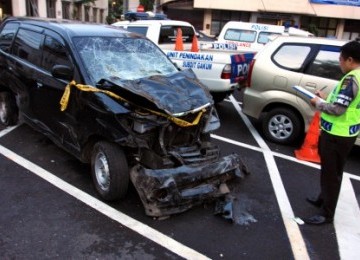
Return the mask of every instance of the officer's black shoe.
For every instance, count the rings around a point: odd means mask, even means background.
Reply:
[[[303,220],[306,224],[315,225],[320,225],[324,224],[331,223],[333,222],[333,218],[326,217],[321,215],[314,215],[316,216],[311,216],[313,217],[303,219]]]
[[[309,197],[307,197],[306,200],[307,202],[316,207],[320,208],[322,206],[323,202],[323,200],[321,199]]]

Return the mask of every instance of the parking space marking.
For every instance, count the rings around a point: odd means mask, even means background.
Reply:
[[[163,247],[172,252],[186,259],[209,259],[208,257],[188,247],[150,227],[134,219],[111,207],[99,200],[93,197],[59,178],[37,165],[20,156],[8,149],[0,145],[0,153],[24,168],[40,177],[58,188],[96,210],[121,224]]]
[[[257,142],[262,150],[268,170],[269,174],[273,187],[274,191],[280,210],[281,215],[285,226],[292,250],[295,259],[310,259],[305,243],[297,223],[294,220],[295,217],[284,187],[283,183],[272,152],[265,142],[256,130],[252,125],[248,118],[243,114],[241,108],[233,96],[231,94],[230,98],[231,102]]]
[[[353,187],[350,180],[352,176],[348,174],[344,174],[340,193],[335,215],[334,224],[336,232],[337,239],[339,247],[340,259],[358,259],[360,255],[360,215],[360,211]]]
[[[19,126],[20,125],[16,125],[14,126],[8,127],[0,131],[0,138],[5,135],[7,134]]]

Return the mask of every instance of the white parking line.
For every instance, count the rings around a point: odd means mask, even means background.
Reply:
[[[353,177],[349,174],[344,174],[340,193],[335,215],[334,224],[336,232],[337,239],[339,247],[340,259],[350,260],[359,258],[360,254],[360,211],[350,178]]]
[[[35,164],[29,161],[6,148],[0,145],[0,153],[11,160],[20,165],[24,168],[42,178],[63,191],[86,204],[101,213],[152,241],[172,252],[186,259],[209,259],[208,257],[186,246],[150,227],[134,219],[111,207],[99,200],[82,191],[59,178]]]
[[[43,169],[2,146],[0,146],[0,153],[69,194],[105,215],[123,225],[184,258],[189,259],[208,259],[207,257],[140,222],[118,211],[67,183]],[[277,197],[281,212],[293,251],[295,259],[309,259],[307,251],[305,247],[303,239],[297,227],[293,222],[293,213],[283,186],[280,175],[274,160],[274,156],[319,169],[320,165],[313,163],[299,160],[294,157],[275,152],[272,152],[253,127],[247,117],[242,113],[241,109],[232,96],[231,100],[239,114],[247,125],[257,141],[260,147],[249,145],[216,135],[211,135],[213,138],[252,150],[264,153],[264,157],[267,162],[276,197]],[[350,182],[350,178],[360,181],[360,176],[345,172],[337,209],[334,226],[336,231],[341,259],[356,259],[360,254],[360,221],[360,210],[358,206],[354,191]],[[0,137],[6,135],[18,126],[14,126],[0,131]],[[284,197],[279,200],[280,196]]]
[[[340,256],[341,259],[357,259],[360,254],[360,210],[350,179],[360,181],[360,177],[350,173],[344,172],[342,185],[334,220],[334,226],[336,233]],[[262,145],[259,147],[252,146],[214,135],[211,136],[217,139],[260,152],[268,152],[268,147],[262,147]],[[278,153],[272,151],[272,155],[288,160],[303,164],[315,168],[320,169],[320,165],[313,163],[299,160],[293,157]],[[257,136],[258,134],[246,117],[241,111],[241,109],[236,101],[233,97],[230,97],[232,102],[251,132]]]
[[[310,259],[305,244],[304,240],[300,231],[298,225],[294,220],[294,214],[285,190],[282,180],[272,153],[270,149],[265,142],[260,136],[247,117],[243,114],[239,105],[233,96],[231,94],[230,99],[233,105],[257,142],[262,150],[268,170],[269,174],[273,187],[276,198],[279,205],[280,211],[287,233],[295,259]]]

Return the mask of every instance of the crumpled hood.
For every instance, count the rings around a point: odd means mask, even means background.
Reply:
[[[185,70],[168,76],[160,75],[156,75],[135,80],[122,80],[118,78],[110,78],[108,81],[117,86],[113,86],[113,90],[116,92],[121,92],[125,90],[142,97],[153,103],[159,109],[163,110],[168,113],[173,115],[179,113],[190,111],[208,104],[214,104],[211,95],[204,85],[199,81],[191,70]],[[133,99],[132,102],[136,102],[136,98]]]

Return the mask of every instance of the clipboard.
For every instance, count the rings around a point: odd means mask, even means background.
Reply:
[[[319,97],[313,93],[300,86],[296,85],[292,87],[294,88],[292,89],[294,89],[298,92],[299,92],[310,99],[315,98],[313,97],[317,97],[322,101],[320,102],[325,102],[325,100]]]

